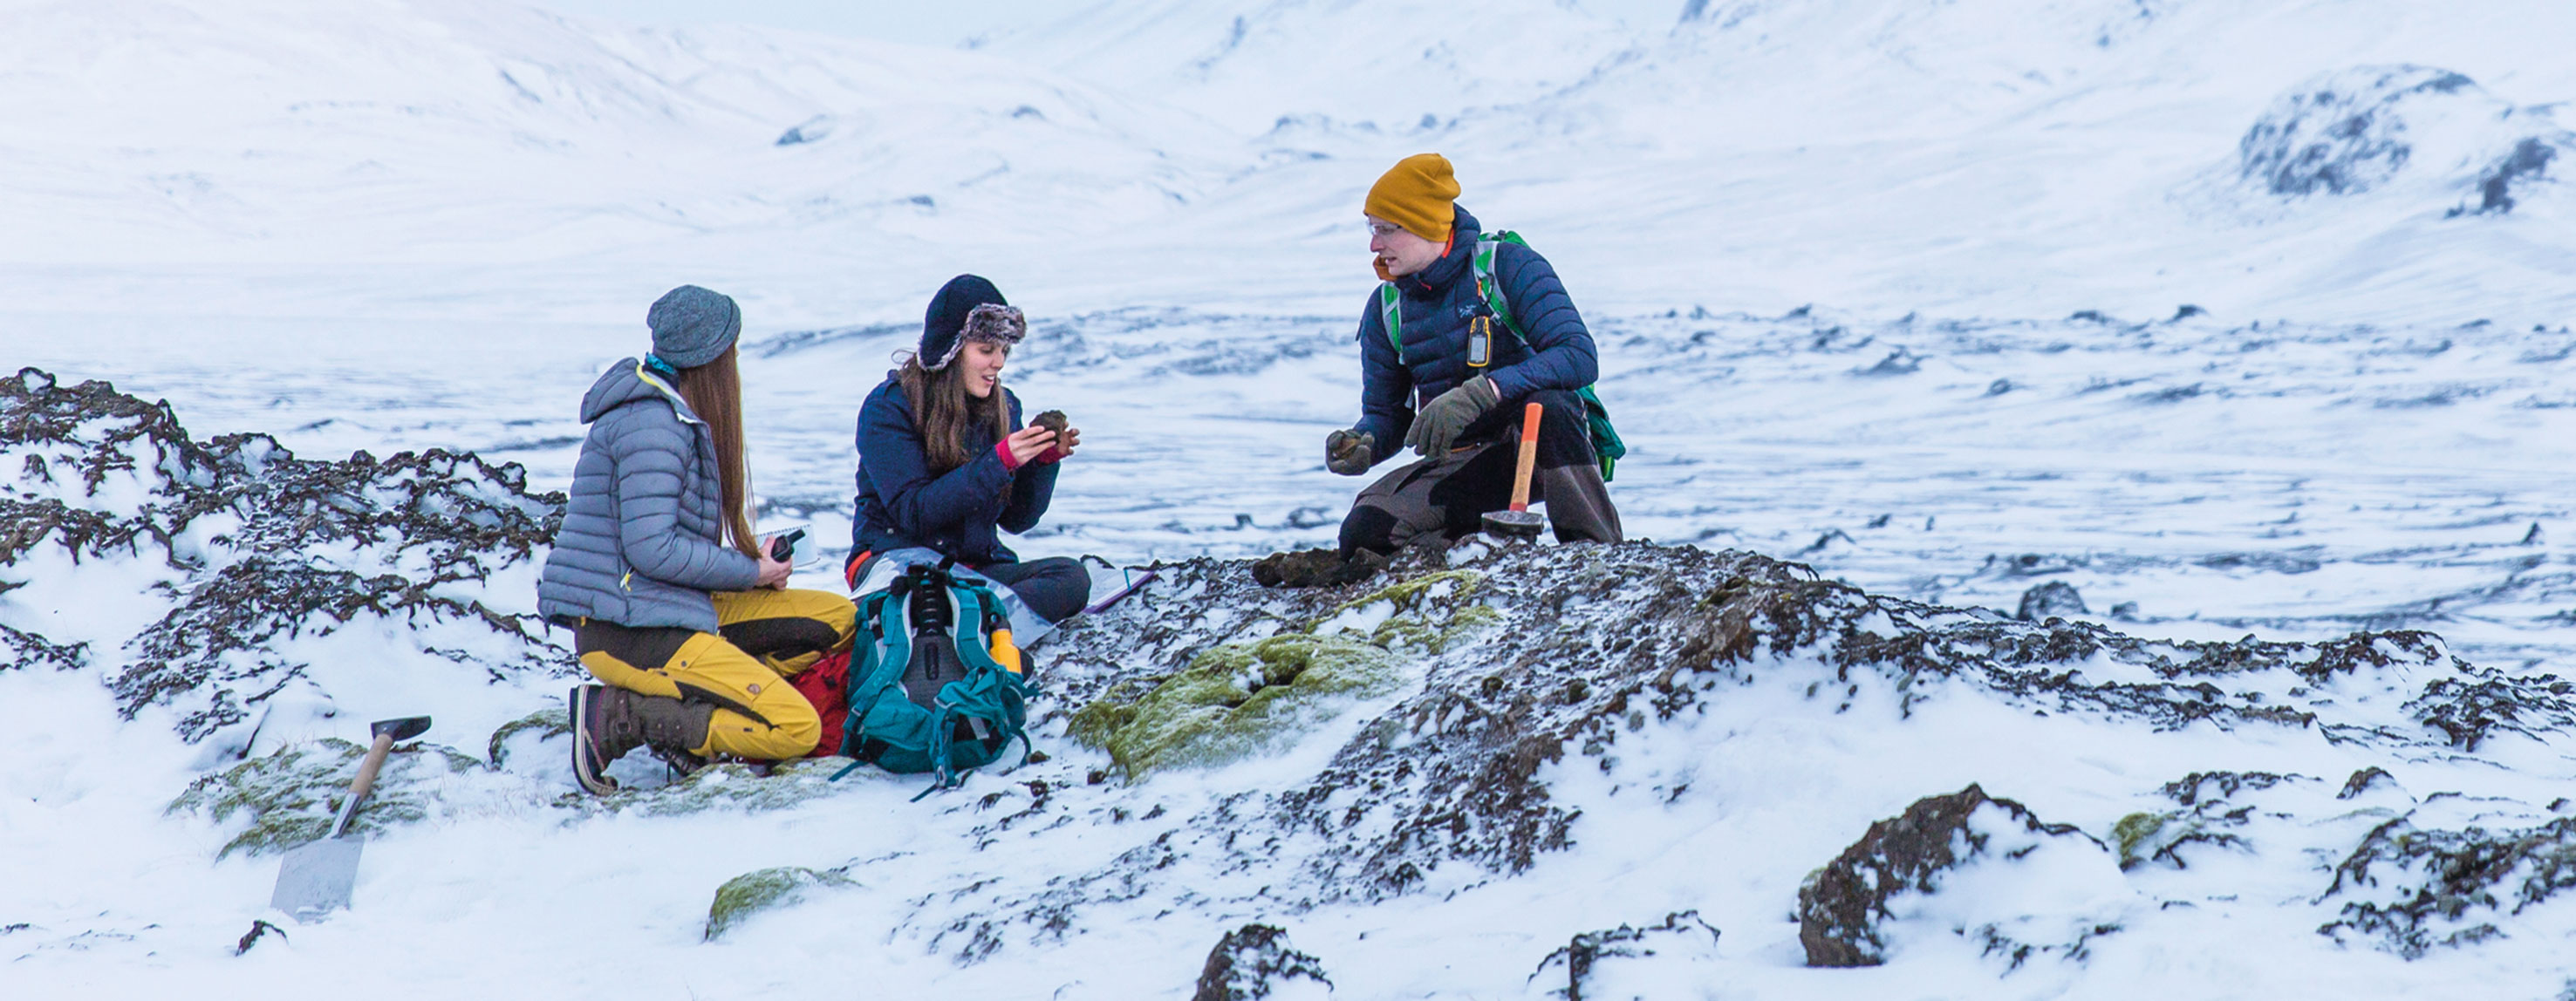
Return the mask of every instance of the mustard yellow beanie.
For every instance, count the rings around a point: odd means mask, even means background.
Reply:
[[[1395,224],[1429,241],[1442,242],[1449,240],[1454,217],[1452,203],[1461,192],[1449,161],[1437,153],[1424,153],[1404,158],[1375,182],[1366,199],[1364,212]]]

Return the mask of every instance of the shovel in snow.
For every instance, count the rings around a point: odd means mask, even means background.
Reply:
[[[1536,539],[1545,525],[1545,518],[1527,510],[1543,408],[1538,402],[1529,402],[1525,409],[1509,510],[1485,513],[1482,518],[1482,528],[1487,534],[1503,539]]]
[[[270,905],[301,922],[316,921],[330,911],[348,906],[364,840],[345,833],[359,802],[366,797],[393,743],[419,735],[432,725],[428,716],[382,720],[371,724],[372,742],[332,827],[324,837],[291,850],[284,856]]]

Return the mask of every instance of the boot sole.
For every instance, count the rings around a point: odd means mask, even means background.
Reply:
[[[592,701],[595,697],[594,686],[582,685],[574,688],[568,701],[571,725],[573,769],[578,782],[587,791],[596,795],[605,795],[615,792],[619,787],[615,780],[603,774],[607,763],[597,759],[594,749],[597,745],[590,725]]]

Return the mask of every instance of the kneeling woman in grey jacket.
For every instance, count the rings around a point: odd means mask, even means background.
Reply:
[[[786,679],[851,641],[856,613],[850,600],[828,592],[783,589],[791,568],[751,534],[735,346],[741,315],[733,299],[702,288],[682,285],[656,302],[648,314],[654,352],[614,364],[585,395],[580,416],[590,427],[577,463],[568,510],[539,584],[540,614],[572,629],[581,663],[605,685],[579,686],[570,699],[575,773],[586,790],[603,794],[618,787],[603,771],[620,756],[643,745],[685,770],[716,754],[772,761],[809,754],[821,738],[818,712]]]

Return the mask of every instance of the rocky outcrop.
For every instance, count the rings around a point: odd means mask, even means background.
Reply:
[[[2439,68],[2404,64],[2358,66],[2309,78],[2278,97],[2239,140],[2236,168],[2238,184],[2261,195],[2286,199],[2356,195],[2386,187],[2411,173],[2460,191],[2460,202],[2447,217],[2505,214],[2517,207],[2517,196],[2543,180],[2561,152],[2576,148],[2576,135],[2555,124],[2550,106],[2518,106],[2492,95],[2467,76]]]
[[[1887,961],[1891,945],[1890,925],[1913,915],[1910,898],[1961,892],[1955,884],[1960,873],[1975,866],[2022,863],[2043,850],[2100,856],[2105,847],[2069,825],[2044,823],[2018,802],[1989,797],[1974,783],[1958,793],[1920,799],[1898,816],[1873,823],[1861,839],[1807,878],[1799,892],[1797,915],[1809,967],[1875,966]],[[1976,900],[1947,909],[1944,931],[1976,937],[1985,953],[2002,955],[2015,968],[2042,951],[2080,952],[2087,938],[2119,930],[2108,921],[2080,921],[2072,943],[2033,944],[2010,932],[2003,922],[2028,915],[1994,914],[1994,920],[1978,921]]]
[[[1563,980],[1563,987],[1549,987],[1545,996],[1580,1001],[1586,998],[1648,997],[1653,994],[1622,990],[1616,985],[1602,983],[1617,977],[1604,975],[1607,967],[1625,966],[1612,960],[1651,960],[1663,954],[1698,948],[1705,932],[1705,948],[1714,949],[1721,937],[1721,932],[1701,919],[1698,910],[1669,913],[1660,922],[1634,927],[1623,923],[1620,927],[1577,934],[1566,945],[1547,956],[1530,978],[1533,984]]]
[[[66,387],[42,371],[27,369],[0,381],[0,475],[12,475],[0,503],[0,591],[42,582],[65,587],[78,574],[114,576],[164,611],[138,629],[83,636],[97,627],[77,614],[0,623],[0,670],[44,664],[71,670],[105,659],[108,683],[127,719],[154,705],[172,707],[178,732],[193,743],[225,730],[246,745],[265,703],[308,682],[311,665],[293,647],[362,622],[381,622],[420,635],[429,655],[480,668],[488,677],[563,670],[570,658],[543,639],[525,603],[492,604],[489,582],[534,569],[560,520],[563,495],[530,493],[521,468],[439,450],[377,458],[361,451],[342,461],[301,460],[264,434],[191,438],[166,403],[148,403],[96,380]]]
[[[1251,1001],[1272,998],[1323,997],[1331,992],[1332,984],[1319,960],[1295,949],[1283,928],[1254,922],[1226,934],[1210,953],[1192,995],[1192,1001]]]
[[[2418,826],[2427,811],[2420,810],[2376,827],[2334,869],[2334,880],[2321,899],[2345,901],[2338,916],[2318,930],[2339,940],[2355,936],[2408,959],[2418,959],[2437,948],[2466,946],[2507,935],[2510,925],[2576,886],[2576,817],[2562,817],[2527,826],[2490,828],[2478,823],[2452,828]],[[2562,920],[2549,926],[2548,934],[2564,935]]]

